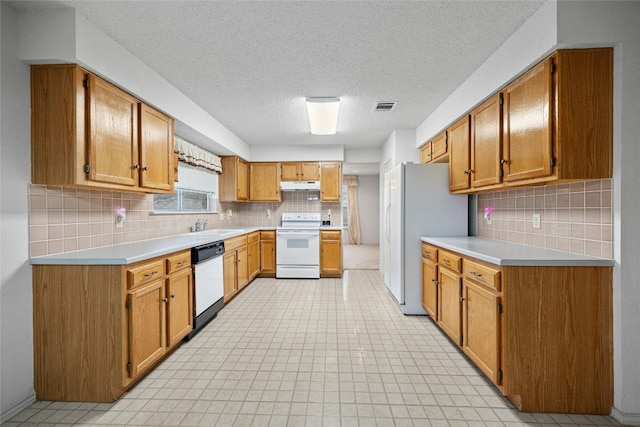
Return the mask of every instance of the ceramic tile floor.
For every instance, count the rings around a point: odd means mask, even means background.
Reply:
[[[517,412],[441,333],[428,317],[402,315],[386,293],[380,273],[374,270],[347,271],[343,279],[299,280],[257,279],[225,307],[213,321],[189,342],[185,343],[137,385],[113,404],[47,402],[37,401],[2,426],[88,425],[93,426],[135,425],[152,426],[566,426],[619,425],[612,417],[556,414],[526,414]]]

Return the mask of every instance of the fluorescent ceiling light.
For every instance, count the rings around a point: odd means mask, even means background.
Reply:
[[[331,135],[336,133],[339,107],[339,98],[317,98],[307,97],[306,100],[308,114],[311,134],[318,135]]]

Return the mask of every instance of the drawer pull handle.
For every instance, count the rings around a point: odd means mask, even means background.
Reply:
[[[178,268],[179,267],[180,267],[186,264],[187,261],[183,260],[177,263]]]
[[[444,258],[443,257],[443,262],[449,264],[450,264],[450,261],[448,259]]]
[[[164,297],[162,301],[165,303],[169,302],[168,301],[168,298],[165,297],[165,299]]]
[[[171,294],[171,298],[174,299],[175,299],[176,295],[175,297],[175,294]]]
[[[144,275],[144,278],[147,279],[152,277],[156,275],[157,273],[158,275],[158,271],[153,271],[149,273]]]
[[[459,300],[461,302],[462,302],[466,299],[464,297],[460,297]]]
[[[482,277],[482,274],[474,272],[475,271],[471,271],[470,274],[476,277]]]

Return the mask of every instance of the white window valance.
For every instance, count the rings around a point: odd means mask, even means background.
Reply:
[[[174,150],[178,155],[179,160],[193,166],[200,167],[213,171],[220,174],[222,171],[221,161],[220,157],[185,140],[176,135],[174,138]]]

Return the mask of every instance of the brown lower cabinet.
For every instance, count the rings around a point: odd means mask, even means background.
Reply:
[[[342,230],[320,230],[320,277],[342,277],[342,242],[341,238],[342,234]]]
[[[223,256],[224,292],[224,302],[227,303],[232,298],[249,283],[249,279],[247,243],[247,235],[244,235],[224,240],[225,248],[225,252]]]
[[[173,349],[192,328],[192,293],[190,249],[128,265],[33,265],[34,369],[34,384],[37,400],[110,402],[115,400]]]
[[[525,412],[610,414],[613,402],[612,285],[612,268],[587,266],[506,266],[494,265],[423,242],[423,306],[436,323],[469,358],[519,410]]]
[[[275,231],[271,230],[262,230],[260,233],[260,277],[275,277],[276,273],[276,238]]]
[[[260,272],[260,232],[258,231],[247,234],[247,246],[248,268],[248,280],[249,282],[255,278]]]

